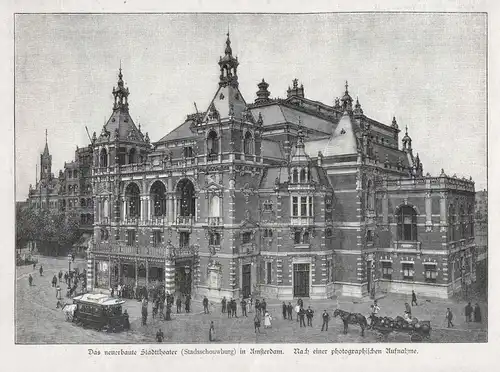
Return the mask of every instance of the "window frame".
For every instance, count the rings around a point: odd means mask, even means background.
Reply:
[[[436,283],[437,281],[437,274],[438,276],[437,265],[434,263],[424,263],[424,272],[425,282],[430,283]],[[430,275],[427,274],[430,273]]]
[[[270,285],[271,283],[272,285],[272,262],[268,261],[267,263],[266,261],[266,284]]]
[[[415,276],[415,263],[405,262],[403,264],[402,262],[403,280],[409,280],[413,281]]]
[[[392,275],[393,271],[392,262],[390,261],[381,261],[382,275],[382,277],[383,279],[392,280]]]
[[[414,242],[418,241],[418,216],[416,210],[412,207],[408,205],[404,205],[400,207],[397,216],[397,236],[399,241],[410,241]],[[405,223],[405,218],[411,218],[411,223]],[[407,225],[410,229],[408,237],[407,233]],[[411,211],[411,213],[404,213],[407,211]]]

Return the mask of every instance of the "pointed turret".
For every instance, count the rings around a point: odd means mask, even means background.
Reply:
[[[408,129],[406,125],[405,131],[405,135],[402,140],[403,146],[403,151],[406,151],[411,152],[412,150],[412,144],[411,146],[412,141],[409,135],[408,134]]]
[[[342,102],[342,109],[345,111],[351,112],[352,110],[352,104],[353,100],[349,94],[348,87],[348,83],[346,80],[345,86],[345,90],[344,95],[341,100]]]
[[[355,116],[359,116],[363,115],[363,111],[359,102],[359,100],[357,96],[355,107],[353,111],[353,113]]]
[[[224,57],[220,57],[219,63],[220,69],[220,77],[219,86],[224,87],[230,85],[237,89],[238,83],[237,68],[239,64],[237,58],[233,57],[232,52],[229,30],[227,34],[225,53]]]
[[[114,111],[118,110],[128,112],[128,102],[129,90],[124,85],[121,63],[120,61],[120,65],[118,77],[117,87],[113,87],[113,91],[112,91],[114,98],[114,102],[113,109]]]
[[[51,174],[52,157],[49,152],[48,141],[48,135],[47,128],[45,132],[46,136],[46,140],[45,145],[43,152],[40,156],[40,166],[41,164],[40,173],[40,180],[46,180],[50,178]]]

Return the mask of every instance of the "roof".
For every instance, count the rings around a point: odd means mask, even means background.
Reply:
[[[283,159],[284,161],[285,157],[285,156],[280,142],[278,142],[266,139],[262,139],[261,142],[261,156],[265,158]]]
[[[144,142],[145,138],[141,131],[136,127],[128,111],[119,109],[118,110],[114,110],[107,122],[103,127],[101,134],[98,139],[98,141],[107,141],[107,135],[109,135],[111,140],[114,140],[116,137],[116,133],[118,133],[118,138],[123,141],[129,141]]]
[[[226,118],[230,116],[230,111],[232,108],[232,116],[237,118],[241,118],[244,111],[246,111],[246,103],[241,93],[238,88],[228,84],[229,85],[219,87],[208,107],[208,109],[205,115],[204,120],[213,112],[214,107],[220,118]]]
[[[180,125],[160,139],[157,143],[162,143],[168,141],[181,139],[188,138],[194,136],[193,132],[190,129],[194,122],[195,121],[189,119]]]
[[[346,111],[339,122],[330,138],[309,141],[305,143],[305,151],[313,156],[316,156],[320,150],[322,154],[325,157],[342,155],[357,154],[357,138],[355,132],[355,125],[352,121],[351,117]]]
[[[87,293],[82,295],[74,297],[73,300],[80,302],[95,304],[101,305],[104,306],[121,305],[121,304],[125,303],[125,301],[120,299],[116,299],[108,296],[104,294],[91,294]]]

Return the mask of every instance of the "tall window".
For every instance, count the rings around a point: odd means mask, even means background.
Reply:
[[[189,246],[190,234],[189,232],[180,232],[179,239],[179,243],[180,247],[187,247]]]
[[[474,210],[472,206],[470,205],[468,209],[469,223],[469,236],[472,237],[474,236]]]
[[[424,263],[425,273],[425,281],[428,282],[434,283],[436,282],[437,274],[437,265],[433,264]]]
[[[135,148],[131,148],[129,152],[129,164],[132,164],[137,163],[137,159],[136,152]]]
[[[154,230],[153,233],[153,246],[156,247],[160,245],[161,245],[162,239],[161,235],[161,231],[159,230]]]
[[[308,231],[305,231],[303,235],[302,240],[303,244],[309,244],[310,242],[310,235]]]
[[[266,267],[266,275],[267,273],[266,280],[266,284],[271,284],[272,282],[272,264],[271,262],[267,262]]]
[[[301,183],[306,182],[306,171],[303,167],[300,172],[300,181]]]
[[[99,160],[100,167],[107,167],[108,165],[108,159],[107,152],[105,148],[103,148],[100,153],[100,162]]]
[[[215,195],[212,195],[209,200],[210,200],[209,212],[209,216],[212,217],[220,217],[220,200],[219,196]]]
[[[465,239],[467,234],[467,218],[465,214],[465,211],[463,207],[464,206],[460,207],[460,221],[461,235],[461,239]]]
[[[250,132],[246,132],[244,139],[244,153],[247,155],[253,155],[253,138],[251,133]]]
[[[166,189],[164,184],[160,181],[155,181],[151,187],[150,191],[151,199],[153,203],[153,215],[156,217],[165,216],[166,212]]]
[[[307,197],[301,197],[301,216],[303,217],[307,216]]]
[[[294,234],[294,244],[301,244],[301,240],[302,236],[300,235],[302,235],[300,231],[296,231]]]
[[[186,217],[190,216],[195,217],[196,202],[194,185],[189,179],[184,179],[179,182],[177,186],[178,206],[178,215],[181,216]]]
[[[294,169],[292,175],[293,173],[292,182],[294,183],[298,183],[298,170],[296,169]]]
[[[215,131],[211,131],[208,136],[207,139],[207,145],[208,155],[211,156],[217,156],[219,152],[218,139],[217,134]]]
[[[398,218],[398,240],[409,241],[417,241],[417,215],[415,211],[412,207],[408,206],[402,206],[399,211],[397,218]]]
[[[101,241],[108,241],[109,236],[109,232],[105,229],[101,229]]]
[[[392,278],[392,270],[393,272],[392,266],[392,262],[384,261],[382,261],[382,276],[384,279],[388,279],[391,280]]]
[[[127,245],[129,246],[133,246],[135,244],[136,236],[136,231],[134,230],[128,230],[127,233]]]
[[[296,196],[292,197],[292,216],[298,216],[298,197],[294,197]]]
[[[263,233],[263,237],[268,238],[272,238],[273,236],[273,230],[271,229],[264,229]]]
[[[273,210],[273,206],[272,201],[268,200],[266,200],[263,204],[263,208],[264,212],[271,212]]]
[[[404,263],[402,264],[403,274],[403,279],[406,280],[413,280],[414,276],[414,264],[412,263]]]
[[[454,205],[450,205],[449,207],[448,216],[449,232],[449,236],[451,241],[455,241],[456,239],[456,220],[455,209]]]
[[[127,186],[125,193],[125,197],[126,199],[128,212],[127,215],[130,218],[138,218],[140,214],[140,191],[136,183],[132,183]]]
[[[214,233],[210,233],[209,238],[209,245],[213,245],[218,246],[220,245],[220,234],[216,232],[212,232]]]
[[[251,241],[251,232],[244,232],[242,235],[242,243],[245,244],[250,243]]]
[[[193,157],[193,150],[191,146],[187,146],[189,147],[184,147],[183,152],[185,158],[189,158]]]

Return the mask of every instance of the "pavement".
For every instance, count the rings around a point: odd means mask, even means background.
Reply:
[[[368,315],[371,301],[367,299],[362,300],[343,297],[325,300],[304,300],[304,307],[310,306],[315,312],[313,327],[301,328],[295,318],[291,321],[283,319],[281,313],[282,302],[275,299],[266,299],[268,310],[273,318],[272,327],[268,329],[261,328],[261,333],[255,334],[253,324],[253,312],[242,318],[238,303],[238,318],[228,318],[226,314],[221,314],[221,307],[219,303],[210,302],[210,314],[203,314],[203,306],[197,298],[192,303],[192,312],[176,314],[173,306],[172,322],[151,318],[151,304],[149,308],[149,318],[146,326],[141,325],[141,304],[135,300],[127,300],[123,307],[130,313],[131,331],[111,334],[83,328],[65,320],[64,312],[56,308],[55,288],[51,287],[51,281],[54,274],[68,269],[67,258],[39,257],[39,263],[35,270],[30,266],[17,267],[16,277],[16,342],[21,344],[128,343],[155,343],[154,337],[158,328],[163,330],[166,343],[208,343],[208,333],[210,322],[214,322],[218,342],[223,343],[345,343],[410,342],[409,334],[392,332],[383,340],[377,332],[367,330],[362,338],[359,326],[349,326],[348,335],[342,333],[342,322],[338,319],[331,317],[328,332],[321,332],[321,312],[326,309],[332,317],[335,308]],[[487,342],[487,301],[479,301],[483,316],[483,323],[467,323],[463,314],[466,302],[459,300],[448,300],[429,298],[419,298],[418,305],[412,308],[413,315],[421,320],[430,320],[432,325],[431,342],[436,343],[471,342]],[[405,302],[411,303],[411,297],[389,294],[378,297],[378,303],[381,309],[380,314],[394,317],[403,313]],[[445,314],[447,306],[454,312],[454,328],[446,328]],[[81,270],[86,267],[86,261],[77,258],[74,263]],[[34,286],[29,287],[27,277],[31,273],[34,279]],[[40,263],[44,268],[44,276],[40,277],[38,270]]]

